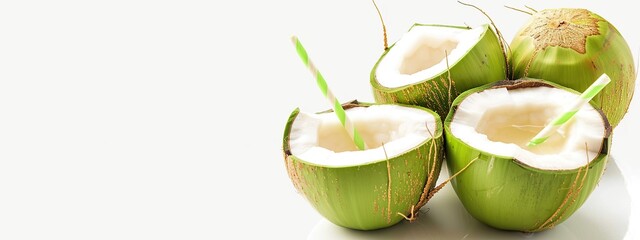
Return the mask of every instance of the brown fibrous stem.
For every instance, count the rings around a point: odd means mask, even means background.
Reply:
[[[416,205],[412,205],[408,216],[399,212],[396,214],[400,215],[410,222],[417,220],[418,212],[430,199],[448,183],[456,177],[467,169],[472,164],[479,159],[479,156],[470,161],[467,165],[454,174],[446,180],[434,188],[430,189],[429,188],[433,180],[433,174],[436,166],[432,166],[432,169],[430,171],[429,176],[422,195],[421,194],[420,201]],[[430,150],[436,149],[434,157],[437,157],[437,147],[434,147],[436,142],[433,142]],[[433,136],[429,128],[427,127],[428,132]]]
[[[423,191],[417,204],[411,206],[411,209],[408,217],[402,213],[398,212],[398,214],[402,216],[407,220],[411,222],[415,221],[417,218],[417,214],[421,207],[425,205],[427,201],[426,200],[430,190],[430,186],[433,181],[433,176],[437,165],[435,161],[429,165],[431,168],[429,172],[425,186],[424,185]],[[436,140],[433,135],[432,131],[429,129],[428,125],[425,125],[426,128],[431,137],[431,144],[429,148],[429,152],[427,158],[427,159],[431,159],[431,153],[433,153],[433,159],[437,159],[438,154],[437,152],[438,148],[436,145]]]
[[[504,7],[509,9],[524,13],[530,15],[534,15],[532,14],[534,13],[530,12],[524,10],[509,6],[505,5]]]
[[[523,77],[527,77],[528,75],[529,70],[532,64],[534,59],[536,58],[538,53],[539,53],[540,49],[535,49],[533,53],[532,54],[531,58],[528,60],[527,65],[526,65],[523,73]],[[512,77],[513,79],[513,76]]]
[[[507,43],[502,34],[497,27],[495,23],[489,15],[483,10],[475,5],[458,1],[460,4],[474,8],[479,11],[484,15],[485,15],[490,22],[498,38],[505,60],[505,65],[506,67],[505,72],[505,76],[508,77],[511,75],[508,58],[511,52],[511,50]]]
[[[388,182],[387,187],[387,222],[390,223],[391,221],[391,168],[389,160],[384,143],[385,142],[382,142],[382,146],[386,161],[387,171]]]
[[[448,80],[449,80],[448,91],[448,105],[451,106],[452,104],[452,94],[451,89],[452,91],[452,84],[455,89],[455,87],[454,83],[451,77],[450,68],[448,58],[448,53],[445,49],[445,60],[447,68]]]
[[[376,0],[372,0],[373,3],[378,15],[382,25],[383,31],[384,51],[388,50],[388,44],[387,35],[386,26],[384,22],[383,18],[379,9],[375,1]]]
[[[566,214],[569,207],[573,205],[577,199],[584,186],[588,172],[589,168],[589,156],[587,143],[585,142],[586,161],[586,165],[584,167],[579,169],[577,174],[568,192],[566,197],[553,214],[542,224],[537,228],[531,231],[535,232],[547,229],[553,228],[558,220],[562,219]],[[576,187],[579,177],[584,169],[584,173],[580,182],[580,185]]]
[[[440,184],[431,191],[430,192],[427,198],[427,202],[428,201],[440,190],[448,183],[456,177],[461,173],[463,172],[472,164],[479,159],[479,157],[475,157],[477,158],[472,159],[468,164],[446,180]]]
[[[525,7],[535,13],[539,12],[535,9],[526,5],[525,6]]]
[[[424,202],[421,207],[419,204],[418,210],[428,202],[432,197],[452,180],[467,169],[469,167],[476,161],[480,158],[479,157],[475,157],[477,158],[472,159],[468,164],[446,180],[444,181],[436,187],[430,190],[426,197],[424,198]],[[401,213],[397,213],[402,216],[407,220],[411,222],[415,221],[417,218],[417,213],[419,213],[415,210],[416,206],[417,205],[412,205],[410,214],[408,217]]]

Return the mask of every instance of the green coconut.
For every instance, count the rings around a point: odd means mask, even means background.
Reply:
[[[536,232],[551,228],[567,219],[581,206],[596,187],[605,168],[609,151],[611,127],[603,113],[590,105],[584,106],[576,115],[545,142],[535,147],[526,147],[527,142],[564,108],[563,104],[579,96],[577,92],[551,83],[535,80],[520,80],[516,81],[504,81],[469,90],[457,97],[445,121],[447,167],[451,173],[461,172],[451,183],[465,208],[473,217],[486,224],[499,229],[529,232]]]
[[[396,105],[376,105],[354,102],[342,105],[351,120],[360,133],[369,148],[365,150],[358,150],[335,116],[332,111],[310,114],[294,110],[286,125],[283,142],[284,157],[288,174],[295,187],[321,215],[335,224],[352,229],[367,230],[389,227],[406,218],[412,218],[426,202],[428,193],[434,186],[440,171],[444,153],[442,133],[442,124],[438,115],[432,111],[421,107]]]
[[[604,112],[613,127],[617,126],[626,113],[633,95],[636,76],[636,72],[632,55],[627,42],[614,26],[603,18],[596,14],[584,9],[546,9],[533,14],[528,23],[523,26],[510,45],[512,53],[510,63],[513,68],[514,78],[529,77],[543,79],[554,82],[581,92],[588,88],[599,76],[605,73],[611,78],[612,82],[593,100],[593,104]]]
[[[422,106],[436,111],[441,117],[445,117],[453,100],[460,92],[492,82],[505,79],[507,69],[505,56],[498,38],[488,25],[483,25],[475,28],[451,26],[415,24],[407,33],[381,56],[371,72],[370,81],[373,90],[375,101],[379,103],[398,103]]]

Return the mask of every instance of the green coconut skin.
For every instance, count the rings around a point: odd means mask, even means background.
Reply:
[[[544,79],[581,92],[585,91],[601,74],[606,73],[612,80],[593,101],[593,105],[603,111],[613,127],[617,126],[626,113],[633,95],[636,76],[636,71],[632,54],[628,45],[623,37],[613,25],[598,15],[583,9],[547,9],[534,14],[529,22],[523,26],[510,45],[512,53],[510,63],[513,68],[514,79],[525,77]],[[559,41],[559,37],[566,37],[565,41]],[[576,31],[570,28],[579,29],[588,29]],[[570,29],[574,34],[569,33]]]
[[[430,172],[432,179],[427,189],[433,188],[439,175],[444,154],[442,131],[442,124],[437,114],[430,110],[414,106],[404,106],[420,109],[430,113],[435,117],[437,126],[433,133],[433,138],[428,140],[398,156],[387,160],[383,159],[370,164],[341,167],[324,166],[310,163],[291,154],[289,142],[289,137],[293,123],[299,112],[298,108],[293,111],[286,125],[283,144],[285,163],[289,176],[298,192],[302,194],[319,213],[334,224],[348,228],[362,230],[370,230],[388,227],[400,222],[404,217],[399,214],[409,215],[411,210],[419,201],[422,195]],[[371,105],[366,103],[344,104],[347,109],[351,107],[367,107]],[[389,183],[391,191],[388,193]]]
[[[474,218],[494,228],[527,232],[536,232],[551,228],[564,221],[572,215],[585,201],[597,185],[606,165],[609,149],[611,128],[604,116],[607,134],[597,158],[590,162],[587,168],[582,168],[571,170],[546,170],[529,166],[511,157],[497,156],[469,146],[451,133],[450,125],[459,104],[469,95],[490,88],[503,87],[514,88],[544,86],[549,86],[567,89],[557,85],[535,80],[524,81],[504,81],[495,86],[491,84],[467,91],[459,96],[454,102],[452,109],[445,120],[445,132],[447,164],[450,174],[458,172],[474,159],[478,159],[455,178],[451,182],[456,193],[466,209]]]
[[[376,78],[376,71],[379,64],[385,57],[389,51],[393,51],[393,45],[384,53],[375,65],[370,76],[370,83],[372,87],[375,101],[378,103],[397,103],[422,106],[434,110],[443,118],[445,117],[453,100],[460,93],[472,88],[500,80],[506,79],[506,59],[497,36],[489,27],[489,25],[483,25],[484,31],[477,44],[470,49],[464,57],[457,62],[449,62],[449,70],[451,77],[451,82],[449,79],[447,70],[433,77],[411,85],[393,88],[389,88],[381,85]],[[466,27],[420,24],[415,24],[409,31],[415,27],[426,26],[449,28],[470,29]]]

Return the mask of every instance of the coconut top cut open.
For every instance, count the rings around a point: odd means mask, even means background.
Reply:
[[[443,134],[437,128],[439,119],[436,114],[423,108],[395,105],[373,105],[366,107],[353,107],[345,109],[347,114],[368,146],[367,150],[358,150],[349,136],[338,120],[334,112],[328,112],[313,114],[299,112],[292,124],[289,136],[289,144],[291,153],[303,161],[317,165],[333,167],[343,167],[367,164],[394,158],[417,147],[438,134]]]
[[[470,49],[477,44],[486,30],[486,26],[482,26],[471,29],[446,26],[430,25],[416,25],[399,40],[395,43],[386,55],[378,64],[375,73],[378,83],[383,86],[389,88],[395,88],[413,84],[424,81],[447,71],[447,59],[450,66],[452,66],[465,56]]]
[[[463,99],[458,106],[449,125],[451,133],[465,143],[476,149],[495,155],[513,158],[531,167],[547,170],[569,170],[582,167],[598,157],[602,151],[603,144],[609,133],[609,124],[603,114],[588,104],[578,111],[573,118],[559,129],[557,133],[550,136],[547,141],[539,145],[530,147],[525,145],[550,121],[563,111],[567,104],[576,99],[579,95],[564,89],[548,86],[541,86],[516,88],[498,87],[460,96]]]

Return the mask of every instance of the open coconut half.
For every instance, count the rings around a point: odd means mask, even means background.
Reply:
[[[510,60],[515,78],[529,77],[544,79],[581,92],[588,88],[601,74],[606,73],[612,80],[593,101],[594,105],[603,111],[613,127],[617,126],[626,113],[633,95],[636,78],[636,71],[633,56],[627,43],[621,34],[613,25],[600,16],[585,9],[547,9],[534,13],[527,24],[522,27],[511,43],[512,56]]]
[[[505,79],[506,65],[505,57],[498,39],[488,25],[484,25],[474,28],[449,26],[416,24],[398,41],[383,54],[371,72],[371,82],[376,102],[385,103],[400,103],[423,106],[434,110],[444,118],[453,100],[460,92],[492,82]]]
[[[342,127],[334,113],[330,111],[314,114],[304,113],[296,109],[291,115],[285,129],[283,146],[287,171],[295,187],[311,204],[317,211],[330,221],[338,225],[354,229],[367,230],[388,227],[403,219],[402,215],[409,216],[413,206],[419,209],[421,202],[426,196],[425,189],[432,189],[439,174],[444,152],[442,134],[442,127],[439,116],[430,110],[421,107],[394,105],[374,105],[355,102],[343,105],[351,120],[358,130],[370,149],[357,150],[353,142]]]
[[[557,85],[535,80],[519,80],[515,81],[504,81],[470,90],[460,95],[455,101],[445,121],[447,164],[451,173],[458,172],[469,164],[469,168],[465,170],[452,181],[452,185],[463,204],[470,214],[486,224],[501,229],[534,232],[550,228],[564,221],[581,206],[596,186],[604,170],[609,149],[611,128],[604,114],[590,105],[585,106],[570,120],[545,142],[537,146],[529,147],[525,146],[543,127],[563,110],[566,104],[579,96],[577,92]]]

